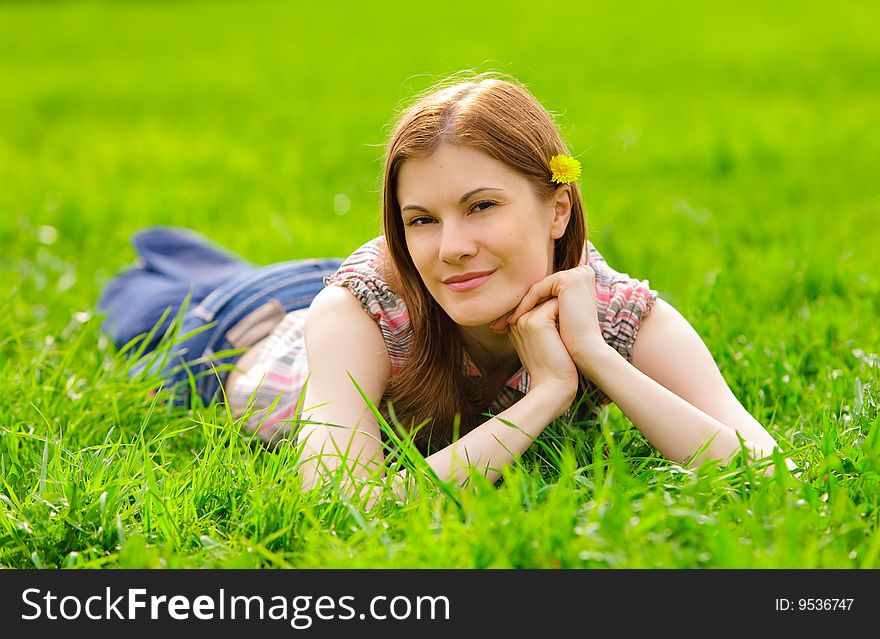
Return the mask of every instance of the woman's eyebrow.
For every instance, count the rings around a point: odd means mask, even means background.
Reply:
[[[475,194],[482,191],[503,191],[503,189],[499,187],[479,187],[462,195],[459,201],[461,205],[469,198]],[[424,212],[428,212],[428,210],[420,205],[410,204],[402,207],[401,212],[412,209]]]
[[[499,191],[504,190],[499,187],[479,187],[468,192],[461,196],[459,203],[462,204],[469,198],[475,194],[481,191],[488,190],[492,190]]]

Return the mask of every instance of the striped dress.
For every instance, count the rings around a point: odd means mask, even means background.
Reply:
[[[288,313],[266,340],[254,365],[226,390],[228,402],[235,418],[247,414],[243,427],[249,432],[255,432],[267,442],[289,433],[308,371],[303,332],[308,312],[306,308]],[[401,297],[395,293],[380,274],[380,265],[385,257],[385,237],[379,236],[354,251],[333,275],[325,278],[324,284],[345,287],[356,296],[365,311],[379,326],[390,358],[392,377],[401,371],[411,346],[410,315]],[[591,243],[587,242],[581,264],[586,260],[596,273],[596,293],[599,324],[605,341],[629,361],[641,321],[646,317],[657,297],[646,280],[638,280],[613,270]],[[490,407],[489,412],[497,414],[514,404],[530,390],[529,373],[521,367],[507,382]],[[579,396],[586,393],[588,398],[581,405],[581,412],[594,413],[611,400],[591,381],[582,378]],[[478,369],[466,354],[462,369],[469,375],[479,377]],[[384,414],[387,397],[383,397],[379,408]]]

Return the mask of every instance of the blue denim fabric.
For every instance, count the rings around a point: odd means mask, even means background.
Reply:
[[[170,311],[146,347],[145,353],[155,348],[174,318],[187,294],[191,295],[190,305],[194,306],[223,284],[241,273],[256,269],[254,265],[245,261],[190,230],[170,227],[153,227],[137,232],[131,240],[138,255],[136,266],[116,275],[106,284],[98,303],[98,310],[107,315],[101,327],[111,337],[118,349],[139,335],[148,333],[156,324],[167,307]]]
[[[176,344],[174,354],[163,370],[163,375],[169,385],[180,385],[179,402],[186,403],[189,397],[188,375],[186,369],[171,371],[183,361],[195,363],[189,367],[196,380],[196,391],[205,403],[213,400],[229,370],[214,372],[213,368],[232,363],[241,355],[214,356],[216,354],[233,348],[227,337],[227,332],[251,312],[273,299],[277,300],[286,312],[308,307],[323,287],[323,278],[334,273],[342,262],[341,259],[328,258],[285,262],[244,272],[213,291],[185,316],[180,335],[201,327],[213,326]]]
[[[323,278],[334,273],[342,262],[341,258],[294,260],[261,267],[256,267],[212,244],[200,236],[184,229],[158,228],[140,232],[133,242],[140,255],[139,265],[113,278],[102,294],[98,309],[107,314],[103,327],[120,346],[133,337],[148,332],[166,307],[172,307],[172,313],[146,351],[153,349],[187,294],[191,294],[190,304],[180,327],[178,342],[173,345],[169,356],[158,372],[166,385],[175,389],[174,404],[185,405],[190,401],[189,373],[194,377],[197,395],[207,404],[214,400],[230,366],[241,355],[215,355],[234,348],[227,337],[228,332],[250,313],[273,299],[287,312],[307,307],[324,286]],[[131,375],[141,373],[147,364],[145,360],[131,369]],[[179,339],[195,329],[204,329],[186,339]],[[157,369],[162,363],[156,360],[152,365]]]

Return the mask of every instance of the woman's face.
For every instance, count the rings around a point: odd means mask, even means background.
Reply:
[[[562,236],[569,219],[571,204],[569,186],[560,187],[549,201],[539,201],[527,179],[479,150],[455,145],[445,145],[426,158],[405,160],[399,171],[397,196],[401,211],[409,253],[428,291],[452,319],[461,326],[485,326],[514,309],[531,286],[552,273],[554,240]],[[462,276],[471,278],[460,282],[449,281]]]

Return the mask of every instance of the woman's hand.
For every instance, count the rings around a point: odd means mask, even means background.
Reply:
[[[576,396],[578,385],[578,371],[560,336],[558,327],[559,303],[556,298],[552,298],[519,315],[516,323],[509,327],[509,338],[513,344],[524,367],[531,377],[531,389],[546,389],[558,395],[560,399],[559,416],[566,411]]]
[[[547,300],[558,299],[559,333],[563,343],[574,362],[579,364],[588,360],[592,354],[607,347],[599,327],[596,291],[595,271],[588,265],[583,265],[575,268],[554,273],[533,285],[523,298],[518,306],[508,317],[508,324],[515,324],[526,314],[537,305]],[[503,318],[493,326],[503,325]]]

